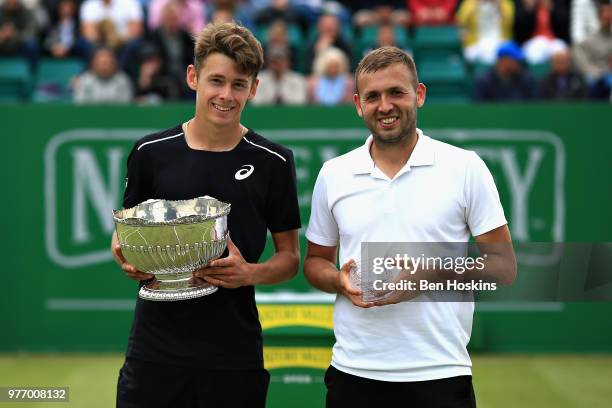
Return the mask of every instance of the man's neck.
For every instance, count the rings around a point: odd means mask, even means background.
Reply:
[[[228,151],[233,149],[240,141],[246,133],[247,129],[239,123],[223,126],[218,126],[204,120],[200,120],[197,116],[184,124],[183,128],[188,145],[194,149],[212,151]]]
[[[415,147],[418,140],[418,135],[415,130],[410,136],[398,143],[388,143],[378,142],[374,139],[370,148],[370,154],[376,166],[386,175],[391,179],[403,168],[408,161]]]

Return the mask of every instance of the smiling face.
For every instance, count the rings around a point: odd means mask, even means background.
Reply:
[[[376,142],[388,144],[401,143],[410,138],[416,131],[416,125],[417,109],[424,104],[426,91],[425,86],[421,83],[414,87],[414,81],[407,67],[400,63],[395,63],[377,71],[361,73],[357,79],[359,93],[354,96],[354,102],[359,116],[363,118],[366,125],[371,132]]]
[[[198,74],[193,64],[188,67],[187,82],[190,88],[196,91],[196,116],[204,118],[208,122],[220,127],[237,125],[240,121],[240,115],[247,101],[254,98],[258,81],[252,75],[240,72],[235,61],[226,55],[219,53],[212,53],[205,58]]]

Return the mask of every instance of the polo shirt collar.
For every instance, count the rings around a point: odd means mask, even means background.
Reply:
[[[423,134],[421,130],[417,128],[416,131],[418,135],[418,140],[408,161],[406,165],[413,166],[426,166],[435,164],[435,158],[434,149],[432,144],[432,140],[427,136]]]
[[[406,165],[407,171],[410,167],[417,166],[421,166],[434,165],[435,161],[435,156],[431,140],[428,136],[425,136],[421,130],[417,128],[416,130],[418,137],[417,143]],[[373,137],[371,134],[366,140],[363,146],[359,147],[355,152],[355,156],[351,167],[351,174],[370,174],[375,170],[375,165],[370,154],[370,149],[373,141]]]

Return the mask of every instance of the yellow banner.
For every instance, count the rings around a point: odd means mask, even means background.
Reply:
[[[332,352],[331,348],[313,347],[263,347],[265,369],[273,369],[295,367],[299,367],[321,369],[327,369],[331,361]]]
[[[333,305],[301,305],[279,304],[260,304],[258,307],[261,324],[263,330],[280,327],[303,326],[329,329],[333,331]]]

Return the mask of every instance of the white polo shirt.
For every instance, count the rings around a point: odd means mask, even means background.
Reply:
[[[468,242],[470,235],[477,236],[507,224],[493,179],[485,164],[475,153],[429,138],[417,129],[418,141],[406,165],[391,179],[376,167],[370,155],[371,135],[364,145],[346,154],[326,162],[319,173],[313,193],[311,215],[306,235],[309,241],[322,246],[339,246],[340,266],[352,258],[360,259],[361,242]],[[376,380],[403,382],[429,380],[471,374],[471,363],[466,347],[470,337],[474,304],[470,302],[408,302],[366,309],[355,307],[345,296],[337,296],[334,311],[334,330],[336,341],[333,350],[332,365],[343,372]]]
[[[131,21],[143,21],[143,13],[142,8],[139,2],[135,0],[113,0],[108,5],[101,0],[87,0],[81,5],[80,14],[80,18],[82,22],[91,23],[98,23],[105,19],[111,20],[115,25],[119,35],[123,36],[127,35],[128,25]]]

